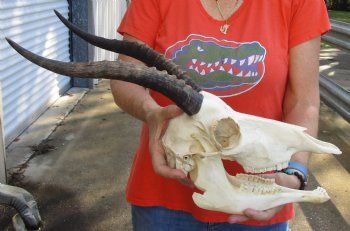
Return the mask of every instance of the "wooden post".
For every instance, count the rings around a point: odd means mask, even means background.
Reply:
[[[0,84],[0,183],[1,183],[5,184],[7,179],[6,174],[6,157],[5,146],[4,137],[3,120],[3,112],[2,107],[3,109],[2,100],[2,91],[1,82]]]

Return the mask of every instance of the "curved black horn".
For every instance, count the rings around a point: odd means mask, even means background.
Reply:
[[[202,95],[194,90],[191,86],[187,85],[184,80],[180,80],[164,71],[162,72],[155,69],[120,61],[106,61],[82,63],[70,63],[53,60],[39,56],[23,48],[10,39],[6,38],[9,44],[20,54],[30,61],[44,68],[59,74],[83,78],[98,78],[122,80],[122,81],[131,82],[157,91],[172,100],[185,112],[189,115],[194,115],[200,110],[203,99]]]
[[[114,39],[108,39],[90,34],[82,30],[69,21],[61,15],[58,11],[54,10],[55,13],[60,20],[72,31],[80,37],[89,43],[100,48],[129,56],[139,60],[143,62],[148,66],[155,67],[159,70],[165,70],[171,75],[176,75],[177,78],[185,80],[188,85],[198,92],[202,89],[177,65],[170,59],[165,58],[165,56],[160,54],[146,45],[135,42],[126,41],[122,41]]]

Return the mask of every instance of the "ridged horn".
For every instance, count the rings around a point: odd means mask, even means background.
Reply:
[[[21,47],[10,39],[6,38],[9,44],[19,53],[25,58],[43,68],[62,75],[84,78],[99,78],[120,80],[137,84],[154,90],[164,95],[170,99],[185,112],[189,115],[194,115],[200,110],[203,99],[202,95],[196,91],[190,86],[186,84],[184,80],[180,80],[164,71],[159,71],[154,68],[138,65],[120,61],[105,61],[81,63],[69,63],[48,59],[37,55]]]
[[[168,59],[163,55],[157,52],[145,44],[141,44],[136,42],[126,41],[122,41],[114,39],[108,39],[90,34],[82,30],[62,16],[58,11],[54,10],[55,13],[60,20],[73,32],[84,40],[93,45],[101,48],[106,50],[130,56],[141,61],[147,65],[147,66],[154,67],[159,70],[165,70],[171,75],[177,76],[177,78],[182,79],[195,90],[198,92],[201,91],[201,88],[176,64],[170,59]]]

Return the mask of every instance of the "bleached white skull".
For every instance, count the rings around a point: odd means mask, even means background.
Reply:
[[[290,159],[293,154],[299,151],[307,151],[315,153],[326,153],[341,154],[340,150],[334,145],[329,143],[318,140],[305,133],[305,128],[273,120],[241,113],[235,111],[218,97],[207,92],[202,91],[201,93],[204,97],[201,109],[197,114],[190,116],[184,114],[170,121],[169,125],[163,137],[163,142],[170,165],[188,172],[195,168],[191,164],[189,160],[193,155],[198,155],[203,157],[217,155],[224,159],[235,160],[242,165],[246,172],[259,173],[274,170],[280,170],[287,167]]]
[[[204,191],[203,196],[197,193],[193,195],[194,202],[200,207],[208,209],[231,213],[241,213],[246,208],[251,208],[259,210],[264,210],[279,205],[291,202],[305,201],[314,202],[323,202],[329,199],[325,189],[319,188],[311,192],[290,189],[276,185],[273,181],[256,176],[230,176],[225,171],[221,159],[235,160],[242,165],[246,172],[259,173],[274,170],[280,170],[287,167],[291,157],[295,152],[304,151],[316,153],[326,153],[341,154],[340,150],[332,144],[318,140],[305,133],[305,128],[281,122],[236,112],[218,97],[203,91],[201,93],[204,97],[200,111],[196,114],[191,116],[184,114],[170,121],[169,125],[163,137],[163,143],[169,164],[190,174],[191,178],[196,186]]]

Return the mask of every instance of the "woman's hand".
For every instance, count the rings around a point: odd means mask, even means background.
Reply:
[[[168,166],[164,149],[161,140],[164,133],[168,125],[169,120],[173,118],[182,114],[183,112],[181,109],[174,105],[170,105],[166,107],[158,107],[151,110],[147,113],[146,118],[146,122],[149,128],[149,146],[152,159],[153,168],[156,174],[168,178],[177,179],[182,183],[188,186],[193,186],[193,183],[187,176],[184,172],[178,169],[174,169]]]
[[[238,223],[243,222],[249,220],[268,221],[281,211],[283,207],[283,205],[266,210],[262,211],[252,210],[254,209],[248,209],[244,210],[243,215],[231,215],[228,220],[229,223]],[[274,178],[276,183],[279,185],[286,187],[295,189],[299,189],[300,186],[300,182],[298,178],[294,175],[290,175],[280,172],[276,172],[278,173],[270,174],[264,174],[263,177],[270,178]]]

